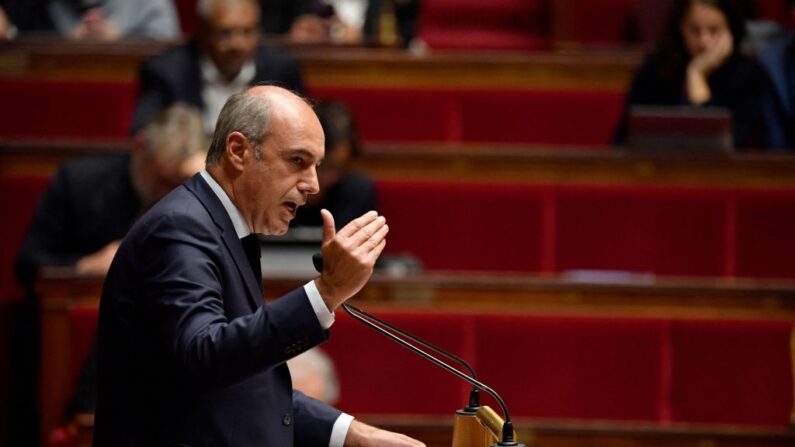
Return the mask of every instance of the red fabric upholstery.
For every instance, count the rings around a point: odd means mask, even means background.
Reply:
[[[571,6],[570,13],[574,15],[572,24],[576,41],[586,43],[619,43],[623,41],[623,34],[631,17],[636,0],[570,0]]]
[[[410,252],[419,258],[427,269],[491,270],[510,271],[539,271],[542,266],[542,257],[544,188],[527,185],[433,183],[429,182],[401,182],[379,181],[378,185],[380,210],[388,219],[390,226],[389,240],[386,250],[391,253]]]
[[[408,91],[404,89],[343,87],[330,87],[326,88],[310,87],[311,94],[318,99],[333,99],[341,101],[348,105],[356,118],[362,140],[368,142],[385,142],[396,141],[407,142],[460,141],[460,107],[453,91],[434,89],[416,89]]]
[[[109,81],[70,81],[4,79],[0,81],[0,95],[3,99],[3,106],[0,110],[0,137],[55,137],[110,138],[125,137],[128,133],[129,125],[136,96],[136,87],[133,82]]]
[[[793,321],[729,321],[683,320],[673,322],[672,337],[672,421],[681,422],[718,423],[785,426],[789,425],[789,413],[793,405],[792,372],[790,357],[790,336],[793,326]]]
[[[655,318],[626,318],[522,314],[508,315],[407,311],[374,312],[382,318],[459,355],[473,363],[480,379],[494,388],[505,399],[513,416],[565,419],[632,420],[655,422],[712,423],[787,427],[793,399],[789,341],[794,322],[785,320],[702,320]],[[429,414],[448,415],[466,403],[469,387],[451,374],[438,369],[351,319],[340,309],[329,341],[321,347],[334,359],[341,384],[340,408],[354,414]],[[72,358],[71,373],[77,373],[94,339],[97,307],[74,307],[70,309]],[[494,406],[492,399],[484,397],[484,403]]]
[[[491,384],[506,401],[513,415],[556,418],[633,420],[660,420],[663,395],[662,387],[665,364],[662,348],[665,335],[665,326],[661,320],[514,315],[510,316],[483,316],[476,321],[476,356],[479,375],[485,383]]]
[[[461,101],[462,117],[462,140],[467,142],[524,143],[563,145],[609,145],[623,108],[623,91],[544,91],[522,90],[512,91],[474,90],[463,92]]]
[[[0,300],[18,297],[21,293],[16,283],[13,269],[14,261],[25,233],[33,217],[38,199],[49,183],[49,178],[42,176],[0,176],[0,209],[4,210],[4,218],[0,220],[0,247],[4,247],[0,251]]]
[[[572,186],[560,188],[556,202],[555,269],[561,271],[577,269],[624,270],[674,275],[692,275],[721,276],[724,271],[724,264],[727,248],[725,198],[720,191],[681,188]]]
[[[399,413],[448,414],[466,404],[469,388],[449,372],[443,371],[353,320],[340,309],[332,333],[330,341],[321,347],[334,359],[339,374],[341,391],[340,408],[353,413]],[[392,312],[382,315],[384,319],[437,345],[471,360],[471,318],[458,315],[448,315],[431,313]]]
[[[548,14],[544,0],[494,0],[487,2],[476,0],[435,0],[422,2],[418,35],[433,49],[491,49],[526,50],[546,48],[548,31],[546,26]]]
[[[737,265],[736,274],[740,276],[762,277],[795,278],[795,238],[792,233],[795,228],[795,191],[788,190],[770,191],[759,190],[738,193],[737,206],[737,224],[736,249]]]
[[[342,87],[312,87],[311,94],[318,98],[339,100],[349,105],[358,122],[362,139],[367,142],[462,142],[607,146],[610,142],[622,109],[623,91],[570,91],[451,89],[407,89]]]

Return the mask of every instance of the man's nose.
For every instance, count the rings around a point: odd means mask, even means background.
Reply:
[[[299,189],[302,193],[310,195],[313,194],[317,194],[319,191],[319,181],[316,167],[311,167],[313,168],[307,170],[307,173],[299,184]]]

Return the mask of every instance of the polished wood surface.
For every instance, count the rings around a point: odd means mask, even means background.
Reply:
[[[446,274],[421,274],[406,276],[395,276],[377,273],[353,301],[372,311],[395,309],[440,310],[452,312],[513,313],[519,312],[643,317],[648,316],[772,319],[795,318],[795,283],[722,279],[688,279],[636,277],[612,282],[575,280],[564,277],[542,277],[507,275],[475,275],[451,272]],[[64,422],[62,412],[71,392],[69,380],[70,349],[68,309],[72,306],[97,306],[102,284],[101,278],[77,278],[71,269],[46,269],[36,288],[41,301],[42,343],[41,355],[42,381],[41,387],[42,433],[46,434]],[[265,289],[267,297],[277,297],[305,283],[308,277],[266,278]]]
[[[791,155],[752,153],[714,154],[671,154],[623,150],[610,148],[576,149],[540,147],[524,147],[501,145],[459,145],[455,146],[427,145],[380,145],[366,147],[366,155],[355,162],[356,168],[379,179],[407,180],[486,181],[532,183],[581,184],[654,184],[737,187],[795,187],[795,157]]]
[[[569,50],[522,53],[498,52],[426,52],[420,54],[397,49],[294,46],[284,49],[301,61],[305,82],[310,88],[328,86],[385,87],[500,88],[523,89],[625,89],[641,57],[641,52],[635,48],[621,48],[594,50]],[[139,66],[146,57],[164,50],[170,44],[141,41],[132,41],[112,43],[66,41],[45,36],[35,36],[0,44],[0,77],[26,77],[60,79],[110,80],[135,80]]]
[[[477,181],[542,184],[653,184],[753,188],[795,188],[795,155],[744,153],[702,156],[677,156],[600,148],[594,150],[493,145],[367,145],[362,157],[354,162],[353,168],[381,180]],[[56,140],[0,139],[0,175],[27,175],[50,176],[64,159],[76,156],[119,152],[129,150],[131,142],[124,140],[94,141],[60,139]]]

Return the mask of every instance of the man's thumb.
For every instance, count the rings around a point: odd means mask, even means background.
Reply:
[[[336,234],[335,224],[333,216],[327,209],[321,209],[321,216],[323,220],[323,245],[333,239]]]

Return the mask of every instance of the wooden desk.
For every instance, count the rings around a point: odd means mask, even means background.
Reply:
[[[484,181],[547,184],[652,184],[739,187],[795,187],[795,156],[790,155],[743,153],[681,156],[626,151],[609,148],[578,149],[489,145],[371,145],[365,147],[365,155],[355,162],[356,168],[378,179],[455,181]]]
[[[606,148],[594,149],[578,149],[510,146],[503,145],[365,145],[364,156],[354,162],[354,168],[381,180],[406,180],[475,181],[544,184],[634,184],[643,185],[654,184],[750,188],[795,187],[795,156],[784,154],[735,154],[693,157],[637,153]],[[0,139],[0,175],[25,175],[50,176],[64,159],[81,155],[96,155],[130,150],[130,142],[126,140],[97,141],[61,140]]]
[[[522,53],[490,52],[433,52],[417,54],[395,49],[294,46],[285,49],[301,61],[305,81],[308,86],[378,86],[487,88],[576,89],[625,89],[632,75],[643,54],[636,48],[620,48],[596,50],[569,50]],[[130,41],[109,43],[68,41],[45,36],[23,38],[0,45],[0,77],[27,77],[61,79],[111,80],[135,80],[140,63],[150,55],[163,51],[170,44],[139,41]]]
[[[684,317],[735,318],[772,318],[795,317],[795,283],[774,283],[758,281],[736,281],[719,279],[689,280],[666,279],[654,281],[645,280],[621,283],[574,282],[557,277],[497,276],[475,276],[450,273],[421,275],[398,278],[376,274],[355,300],[369,310],[403,308],[445,310],[452,312],[475,309],[484,312],[648,316],[670,315]],[[70,343],[69,308],[74,305],[96,306],[101,290],[101,279],[76,279],[68,270],[52,270],[36,285],[41,302],[42,341],[41,428],[44,435],[63,422],[63,411],[72,391],[69,381]],[[267,296],[276,297],[303,284],[307,278],[266,279],[265,287]]]

